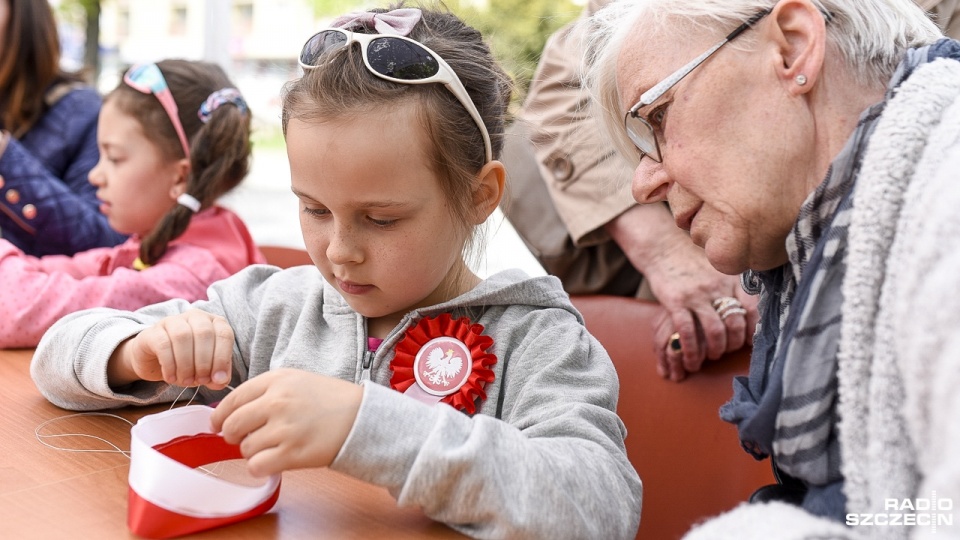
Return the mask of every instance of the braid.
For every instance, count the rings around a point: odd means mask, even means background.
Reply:
[[[197,113],[200,106],[212,92],[233,85],[215,64],[177,60],[168,60],[158,63],[178,104],[181,120],[190,142],[190,165],[185,192],[201,202],[201,210],[212,207],[218,199],[238,185],[249,172],[251,150],[250,135],[251,114],[232,103],[225,103],[213,110],[206,123],[201,122]],[[181,204],[176,204],[142,240],[139,259],[147,265],[155,264],[167,251],[169,244],[186,232],[194,212]],[[169,140],[166,146],[176,152],[177,145],[171,145]]]

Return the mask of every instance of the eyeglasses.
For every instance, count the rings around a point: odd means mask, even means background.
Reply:
[[[360,44],[365,66],[374,75],[388,81],[404,84],[442,83],[459,101],[469,114],[479,129],[484,142],[486,162],[493,161],[489,134],[477,109],[456,73],[441,57],[424,45],[406,36],[356,33],[337,28],[330,28],[321,31],[310,38],[304,45],[299,58],[299,65],[306,70],[315,69],[321,57],[328,52],[348,46],[355,42]]]
[[[641,153],[641,158],[646,155],[658,163],[662,162],[662,158],[657,137],[653,126],[644,118],[638,114],[638,110],[653,103],[725,44],[731,41],[772,11],[768,8],[758,12],[730,33],[721,41],[658,83],[642,94],[639,100],[626,114],[624,118],[624,126],[628,136]]]
[[[190,158],[189,144],[182,125],[179,119],[177,105],[162,73],[156,64],[143,64],[132,67],[125,75],[123,80],[130,87],[144,94],[153,94],[159,101],[173,125],[182,146],[185,157]]]

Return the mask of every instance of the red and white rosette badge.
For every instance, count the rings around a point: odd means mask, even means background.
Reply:
[[[133,533],[148,538],[170,538],[230,524],[263,514],[273,506],[279,497],[280,475],[271,476],[263,486],[247,486],[235,484],[194,469],[200,466],[241,457],[238,445],[230,445],[220,436],[211,432],[210,419],[213,409],[207,406],[191,405],[140,418],[131,431],[131,462],[129,476],[128,526]]]
[[[406,332],[405,336],[395,349],[395,356],[390,365],[394,374],[391,379],[391,387],[421,401],[433,404],[441,401],[470,414],[476,413],[476,400],[486,400],[484,386],[495,379],[495,374],[490,367],[497,362],[496,356],[486,351],[493,343],[493,339],[482,334],[483,326],[471,323],[467,318],[453,319],[449,314],[445,313],[433,318],[425,318]]]

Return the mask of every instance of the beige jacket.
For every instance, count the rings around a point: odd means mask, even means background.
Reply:
[[[930,14],[931,18],[934,20],[947,36],[956,39],[960,39],[960,0],[915,0],[917,4]]]
[[[572,24],[561,29],[548,40],[518,119],[528,125],[538,165],[556,209],[575,245],[581,246],[611,241],[602,228],[605,224],[636,203],[630,193],[631,168],[598,134],[596,120],[589,115],[589,95],[580,85],[578,70],[580,60],[579,35]],[[581,17],[588,17],[612,0],[590,0]]]

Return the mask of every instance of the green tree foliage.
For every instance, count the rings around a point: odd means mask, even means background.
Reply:
[[[100,29],[99,18],[101,10],[101,0],[63,0],[59,3],[57,15],[68,20],[78,21],[85,29],[85,37],[84,69],[87,79],[92,83],[98,79],[100,69],[99,46],[99,39]]]
[[[447,5],[467,22],[482,32],[497,57],[516,83],[515,101],[522,100],[534,72],[547,38],[560,28],[578,17],[583,7],[570,0],[490,0],[483,2],[464,0],[449,0]]]

